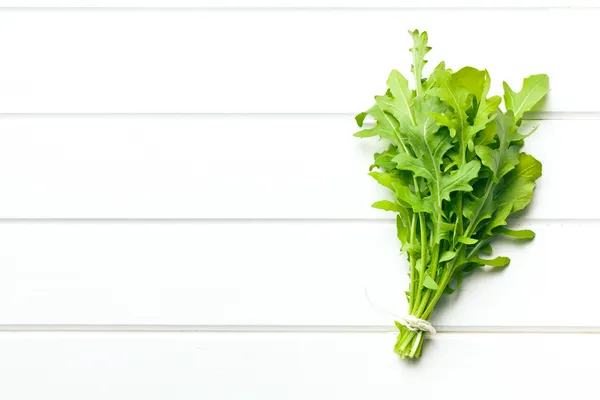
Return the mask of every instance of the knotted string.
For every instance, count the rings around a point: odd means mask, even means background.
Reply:
[[[419,332],[427,332],[432,335],[436,335],[436,331],[432,324],[428,321],[409,314],[410,315],[400,316],[380,306],[380,305],[373,301],[369,294],[366,285],[364,291],[365,296],[372,307],[380,311],[393,317],[399,323],[404,326],[409,330]]]

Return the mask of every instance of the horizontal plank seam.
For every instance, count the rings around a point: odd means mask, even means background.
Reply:
[[[296,113],[280,112],[262,112],[250,113],[238,112],[234,113],[228,112],[158,112],[114,112],[110,113],[104,112],[93,113],[85,112],[80,113],[62,112],[51,113],[35,112],[26,112],[12,113],[0,112],[0,118],[44,117],[87,117],[91,118],[100,117],[131,117],[146,118],[169,117],[173,118],[184,117],[221,118],[223,117],[234,118],[260,118],[264,117],[283,118],[296,118],[300,117],[311,118],[345,117],[352,118],[359,112],[300,112]],[[600,120],[600,111],[596,112],[580,112],[576,111],[550,112],[538,112],[525,114],[523,120]]]
[[[17,325],[0,325],[0,332],[142,332],[223,332],[246,333],[386,333],[397,332],[397,328],[393,326],[381,325],[339,325],[335,326],[321,325],[80,325],[21,324]],[[600,334],[600,326],[455,326],[436,326],[438,333],[475,333],[479,334],[492,333],[508,333],[554,334],[575,333]]]
[[[430,11],[434,10],[447,11],[533,11],[598,10],[600,6],[590,5],[551,5],[545,6],[541,5],[527,6],[404,6],[400,5],[391,7],[387,6],[374,7],[356,6],[294,6],[290,5],[270,6],[256,6],[246,7],[235,6],[227,7],[219,6],[215,7],[209,6],[101,6],[97,5],[87,6],[33,6],[0,6],[0,11],[14,11],[18,12],[37,11],[54,11],[58,12],[73,11],[106,11],[163,12],[194,11],[228,12],[232,11],[255,12],[273,11],[278,12],[284,11],[291,12],[299,11],[322,12],[366,12],[389,11],[405,11],[409,10],[420,11]]]
[[[44,218],[1,217],[0,224],[20,224],[24,223],[33,224],[51,224],[55,223],[76,224],[98,223],[107,224],[119,224],[123,223],[136,224],[152,224],[156,223],[167,224],[221,223],[267,223],[271,224],[282,223],[336,223],[340,224],[349,223],[373,223],[390,224],[395,223],[395,219],[386,217],[378,218],[255,218],[251,217],[247,218],[147,218],[143,217],[135,218],[56,218],[52,217]],[[595,224],[600,222],[600,218],[595,218],[584,217],[580,218],[561,218],[557,219],[541,218],[523,218],[508,221],[515,223],[574,223],[578,224],[587,223]]]

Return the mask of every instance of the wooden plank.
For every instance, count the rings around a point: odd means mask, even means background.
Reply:
[[[400,2],[389,0],[320,0],[310,0],[306,1],[292,0],[255,0],[251,1],[235,0],[101,0],[1,0],[0,7],[21,8],[51,7],[56,8],[78,8],[82,7],[99,8],[151,8],[155,7],[166,8],[233,8],[298,8],[302,9],[309,8],[365,8],[369,9],[374,8],[408,9],[415,8],[513,8],[586,7],[593,7],[599,4],[593,0],[506,0],[501,3],[489,0],[454,0],[450,1],[438,0],[406,1]]]
[[[565,9],[543,10],[461,9],[335,10],[213,10],[58,10],[5,10],[0,11],[0,113],[352,113],[362,111],[370,106],[374,95],[384,93],[387,76],[394,67],[407,72],[410,66],[408,28],[428,29],[434,50],[429,54],[429,69],[443,59],[453,69],[468,65],[488,68],[494,81],[493,91],[498,92],[502,79],[517,88],[526,75],[547,72],[551,77],[552,92],[544,110],[556,112],[600,112],[600,103],[594,100],[600,86],[599,80],[587,79],[584,91],[574,83],[574,70],[580,78],[595,74],[595,56],[587,38],[600,37],[600,9]],[[473,35],[473,23],[484,23],[487,34]],[[507,20],[521,29],[506,29]]]
[[[350,135],[358,129],[350,116],[164,116],[0,116],[0,218],[7,218],[265,218],[335,219],[346,218],[393,218],[391,214],[369,208],[373,202],[387,197],[388,193],[367,175],[373,153],[385,145],[374,140],[360,140]],[[600,218],[596,200],[598,188],[590,183],[589,171],[595,171],[596,149],[600,143],[599,120],[579,121],[542,121],[540,129],[529,139],[525,149],[544,162],[544,174],[527,217],[533,219],[579,219]],[[575,197],[572,188],[585,191],[585,195]]]
[[[296,221],[204,222],[154,222],[0,223],[0,262],[4,276],[0,283],[0,325],[36,324],[107,325],[277,326],[392,327],[393,317],[380,311],[378,306],[396,314],[404,314],[406,302],[403,291],[408,287],[406,259],[400,255],[393,221],[301,222]],[[499,327],[522,327],[529,330],[538,327],[600,327],[600,316],[595,310],[597,303],[595,285],[600,278],[600,264],[587,253],[571,249],[593,249],[599,226],[598,222],[537,222],[521,226],[538,232],[536,239],[527,245],[506,241],[494,246],[495,254],[512,257],[512,264],[504,270],[488,273],[481,271],[466,280],[460,292],[439,305],[433,321],[441,330],[495,329]],[[575,287],[578,295],[564,294]],[[577,267],[578,273],[568,272]]]
[[[0,371],[4,377],[0,392],[3,398],[33,399],[48,396],[60,396],[64,400],[142,398],[150,400],[170,398],[184,399],[244,399],[249,397],[264,399],[307,399],[316,396],[332,399],[392,398],[402,392],[403,397],[426,398],[464,399],[549,398],[588,397],[596,391],[596,356],[600,350],[600,337],[596,335],[537,335],[533,334],[441,335],[428,342],[423,358],[417,364],[400,361],[391,350],[395,338],[392,334],[176,334],[2,333],[0,337]]]

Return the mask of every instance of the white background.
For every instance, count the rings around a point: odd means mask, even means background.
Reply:
[[[350,399],[395,398],[495,399],[557,396],[589,398],[596,386],[600,339],[598,235],[600,217],[596,184],[600,121],[595,39],[600,37],[600,3],[582,0],[470,1],[332,1],[84,0],[0,1],[0,399]],[[404,363],[391,351],[396,338],[392,320],[366,300],[365,290],[383,307],[401,314],[405,303],[406,269],[399,252],[392,216],[369,208],[372,202],[387,196],[367,174],[372,155],[382,144],[353,138],[355,114],[370,107],[373,95],[384,93],[386,76],[394,67],[408,74],[410,38],[407,29],[427,29],[430,37],[429,69],[443,59],[454,69],[469,65],[490,70],[495,94],[505,79],[517,90],[523,77],[536,73],[550,74],[552,91],[542,111],[527,115],[527,124],[542,124],[525,147],[545,165],[533,203],[518,226],[536,230],[537,238],[524,246],[502,241],[494,249],[514,260],[505,271],[479,272],[467,280],[460,292],[440,303],[433,322],[441,332],[427,343],[420,363]]]

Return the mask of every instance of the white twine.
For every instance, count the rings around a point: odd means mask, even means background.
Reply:
[[[372,307],[377,309],[382,312],[391,316],[399,323],[404,326],[409,330],[417,332],[427,332],[432,335],[436,335],[436,330],[430,322],[424,319],[419,318],[415,316],[411,315],[400,316],[386,309],[373,301],[369,294],[366,285],[364,291],[365,296]]]
[[[398,322],[404,326],[409,330],[414,331],[420,331],[427,332],[432,335],[436,335],[436,331],[432,324],[428,321],[420,318],[418,318],[412,315],[406,315],[406,316],[399,318]]]

